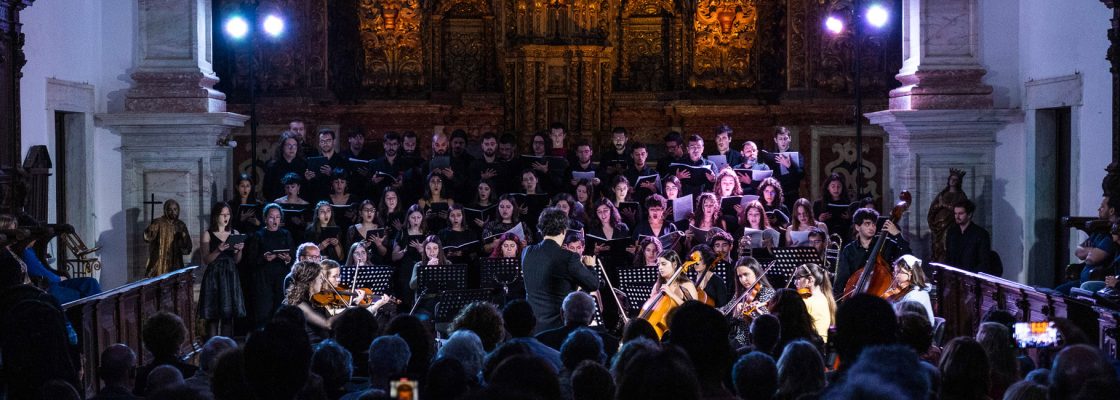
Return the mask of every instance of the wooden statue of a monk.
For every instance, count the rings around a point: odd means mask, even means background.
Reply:
[[[143,239],[149,243],[149,256],[146,267],[147,276],[152,277],[164,274],[184,267],[183,256],[189,254],[192,250],[192,242],[186,224],[179,219],[180,205],[174,200],[167,200],[163,205],[163,215],[153,220],[144,232]]]

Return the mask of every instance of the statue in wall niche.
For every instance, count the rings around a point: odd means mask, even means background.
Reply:
[[[931,231],[931,260],[935,262],[942,262],[946,260],[946,237],[948,230],[955,225],[953,204],[968,198],[962,189],[962,182],[966,172],[955,168],[950,168],[947,186],[932,200],[927,216],[927,221]]]
[[[143,239],[149,243],[149,256],[146,267],[146,273],[148,277],[158,276],[184,267],[183,256],[191,253],[193,247],[191,239],[185,223],[179,219],[180,205],[174,200],[168,200],[163,203],[163,215],[153,220],[144,232]]]

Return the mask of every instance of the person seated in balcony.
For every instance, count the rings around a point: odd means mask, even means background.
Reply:
[[[1093,233],[1075,249],[1074,255],[1085,264],[1077,279],[1073,279],[1056,287],[1055,290],[1068,295],[1072,287],[1080,287],[1084,282],[1092,280],[1103,280],[1103,276],[1116,274],[1111,269],[1113,260],[1117,253],[1118,246],[1110,233],[1102,232]],[[1120,222],[1120,216],[1117,212],[1120,207],[1120,198],[1114,199],[1103,195],[1100,207],[1098,208],[1099,218],[1108,220],[1112,223]]]

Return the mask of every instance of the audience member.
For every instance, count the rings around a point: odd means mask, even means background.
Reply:
[[[366,364],[367,352],[370,344],[379,333],[379,325],[373,314],[360,307],[352,307],[345,310],[334,319],[331,324],[331,332],[333,340],[351,353],[353,364],[353,376],[363,378],[367,375]]]
[[[469,376],[459,361],[453,358],[439,358],[431,364],[427,378],[420,382],[422,395],[425,400],[452,400],[464,397],[469,391],[478,388],[478,378],[474,376]]]
[[[730,370],[734,354],[728,339],[730,330],[727,320],[719,311],[703,303],[695,301],[687,301],[676,310],[675,316],[670,320],[670,342],[686,351],[694,366],[703,399],[732,398],[731,392],[724,387],[723,380]],[[798,302],[804,307],[803,303],[798,298]]]
[[[489,302],[473,302],[462,309],[452,322],[448,329],[451,333],[463,329],[473,331],[482,341],[483,349],[491,352],[504,336],[502,315],[494,304]]]
[[[1050,400],[1079,399],[1103,399],[1116,394],[1115,390],[1103,398],[1100,394],[1100,389],[1107,388],[1115,389],[1118,385],[1116,371],[1098,349],[1082,344],[1067,347],[1057,354],[1050,369],[1049,380],[1050,384],[1049,389]]]
[[[778,344],[781,337],[781,324],[776,316],[769,314],[765,314],[755,318],[750,327],[751,345],[752,350],[759,351],[774,357],[778,352]]]
[[[1012,337],[1011,332],[1006,326],[995,322],[981,323],[975,339],[984,349],[990,363],[991,389],[988,394],[990,398],[1001,398],[1009,386],[1020,380],[1021,376],[1018,368],[1016,343]]]
[[[132,393],[136,371],[137,356],[127,345],[117,343],[109,346],[101,353],[99,365],[97,369],[97,376],[105,383],[97,395],[90,400],[122,400],[137,399]]]
[[[502,317],[506,331],[510,337],[506,342],[519,342],[528,346],[534,354],[550,362],[558,370],[563,368],[559,351],[541,342],[532,335],[536,322],[536,318],[528,302],[521,299],[516,299],[507,303],[503,310]],[[645,320],[635,319],[641,321]]]
[[[329,339],[318,343],[311,358],[310,371],[321,378],[323,390],[329,400],[337,400],[347,393],[344,387],[350,380],[353,372],[351,353],[333,340]]]
[[[562,314],[564,321],[564,326],[537,333],[536,338],[546,345],[558,350],[571,332],[581,327],[588,327],[593,319],[596,308],[594,300],[589,294],[575,290],[566,296],[562,304]],[[618,348],[618,339],[599,329],[592,329],[599,335],[603,342],[603,346],[608,355],[613,355]]]
[[[161,391],[173,388],[184,384],[185,381],[180,371],[172,365],[165,364],[154,367],[146,378],[146,382],[145,393],[148,393],[150,398],[163,398],[151,394]]]
[[[390,380],[404,376],[411,359],[410,345],[398,335],[388,335],[379,337],[372,342],[368,350],[368,365],[370,388],[363,392],[354,392],[342,397],[343,400],[356,400],[360,398],[388,398]]]
[[[237,343],[232,339],[222,336],[216,336],[209,339],[203,346],[199,356],[199,366],[198,370],[195,374],[184,381],[187,386],[204,395],[212,398],[211,381],[215,367],[220,356],[226,351],[237,348]]]
[[[778,388],[778,369],[773,358],[764,352],[754,351],[739,358],[732,368],[732,380],[738,396],[744,400],[768,400],[773,398]]]
[[[562,400],[558,373],[546,360],[530,355],[517,355],[502,361],[493,372],[489,382],[490,387],[496,391],[520,395],[524,398],[534,398],[544,400]]]
[[[897,318],[889,303],[885,300],[868,294],[857,294],[841,304],[837,311],[835,332],[830,337],[831,343],[840,359],[839,373],[829,378],[832,382],[841,377],[844,372],[856,362],[864,348],[872,346],[893,344],[897,342]]]
[[[683,400],[697,400],[701,398],[701,386],[698,380],[696,371],[686,352],[678,347],[671,345],[660,348],[640,349],[619,373],[615,373],[617,389],[615,399],[620,400],[668,399]],[[631,343],[641,343],[637,341]]]
[[[211,390],[216,400],[227,400],[248,399],[254,396],[252,389],[248,382],[244,367],[245,363],[244,353],[241,348],[235,348],[221,354],[214,369],[211,382]]]
[[[967,337],[954,338],[945,348],[939,366],[941,374],[941,387],[940,398],[944,400],[963,399],[986,399],[991,385],[989,360],[982,346],[974,339]]]
[[[480,375],[483,367],[486,354],[483,343],[477,334],[471,330],[461,329],[453,332],[446,342],[441,346],[436,355],[436,360],[447,358],[455,359],[459,361],[467,377],[476,381]]]
[[[790,342],[786,345],[781,357],[777,362],[778,380],[777,390],[773,398],[783,400],[795,400],[803,396],[816,394],[824,389],[826,384],[824,372],[824,363],[819,352],[813,343],[801,339]]]
[[[482,375],[482,379],[484,383],[489,383],[491,377],[493,373],[502,362],[509,358],[520,355],[531,355],[532,353],[528,346],[523,343],[515,342],[504,342],[485,357]]]
[[[244,346],[244,367],[247,380],[257,398],[282,399],[292,399],[304,386],[308,380],[310,360],[312,353],[310,342],[302,325],[292,322],[291,318],[303,318],[298,310],[286,311],[282,309],[277,315],[281,316],[266,324],[264,328],[251,333]]]
[[[571,374],[571,392],[573,400],[609,400],[613,399],[615,390],[615,384],[608,370],[602,364],[589,360],[585,360],[579,364]]]
[[[397,335],[408,344],[410,357],[406,371],[407,375],[415,377],[422,377],[427,375],[427,370],[434,351],[434,340],[432,335],[417,316],[402,314],[393,318],[385,332],[386,335]],[[373,354],[369,354],[372,360]]]
[[[147,379],[150,373],[157,367],[163,365],[170,365],[174,367],[180,372],[180,376],[194,376],[198,368],[180,360],[178,356],[181,346],[186,339],[187,331],[183,321],[179,316],[162,310],[146,320],[143,326],[142,335],[144,345],[152,355],[152,361],[137,370],[134,393],[142,397],[148,388]]]

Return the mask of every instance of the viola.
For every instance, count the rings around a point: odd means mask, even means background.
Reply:
[[[846,283],[843,295],[840,299],[845,299],[855,294],[862,293],[868,293],[885,299],[884,294],[891,285],[893,278],[890,262],[882,257],[882,250],[888,236],[886,232],[880,232],[871,249],[868,259],[863,267],[853,273]],[[901,191],[899,201],[892,210],[890,217],[891,223],[896,223],[908,209],[912,200],[911,194],[907,191]]]

